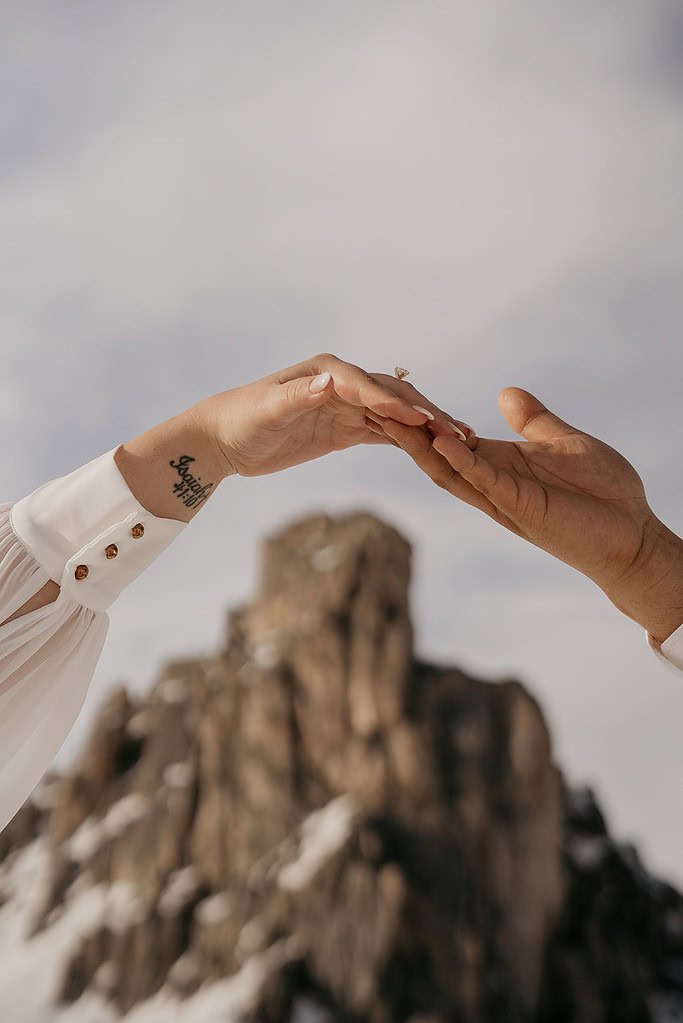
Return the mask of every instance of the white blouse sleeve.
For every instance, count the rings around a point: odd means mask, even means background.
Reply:
[[[683,674],[683,624],[677,630],[660,645],[653,638],[648,632],[647,637],[647,641],[657,658],[670,668],[672,668],[680,674]]]
[[[114,461],[116,447],[68,475],[47,483],[15,504],[0,504],[0,623],[0,682],[0,831],[11,820],[51,764],[79,714],[103,646],[110,619],[105,612],[121,591],[154,561],[188,523],[154,516],[136,501]],[[57,600],[9,622],[5,621],[51,579],[61,585]]]

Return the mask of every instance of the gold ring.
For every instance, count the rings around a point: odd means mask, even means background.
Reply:
[[[394,372],[395,377],[400,380],[408,376],[410,371],[400,366],[396,366]]]

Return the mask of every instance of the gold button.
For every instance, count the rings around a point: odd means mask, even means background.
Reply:
[[[134,539],[138,539],[144,535],[144,527],[140,522],[132,527],[131,534]]]
[[[89,568],[85,565],[80,565],[76,567],[74,574],[76,580],[80,581],[86,578],[89,573]]]
[[[118,553],[118,548],[116,544],[109,544],[105,549],[105,554],[107,559],[112,559],[116,557]]]

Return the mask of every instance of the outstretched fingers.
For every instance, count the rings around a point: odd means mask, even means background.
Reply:
[[[464,502],[495,517],[495,509],[488,500],[463,478],[435,448],[431,438],[422,429],[407,427],[392,420],[386,420],[383,426],[384,432],[395,441],[397,445],[409,455],[420,469],[438,486]]]
[[[334,389],[341,399],[352,405],[363,407],[383,417],[389,416],[407,425],[415,426],[424,424],[429,418],[429,414],[414,408],[412,403],[358,366],[343,361],[331,355],[323,355],[312,361],[316,369],[327,368],[334,378]]]
[[[371,412],[383,418],[391,418],[409,426],[421,426],[430,419],[430,413],[422,408],[415,408],[412,403],[395,393],[383,384],[368,374],[356,367],[349,367],[357,372],[350,375],[349,383],[357,388],[357,400],[353,403],[362,405]],[[337,389],[341,397],[353,401],[344,392],[338,385]]]
[[[447,461],[448,465],[489,502],[491,506],[503,515],[514,521],[519,507],[519,488],[514,478],[507,472],[498,468],[484,456],[479,446],[473,451],[455,438],[445,437],[436,437],[432,446]]]
[[[425,412],[428,421],[424,424],[431,435],[435,436],[444,435],[454,435],[472,447],[476,444],[476,431],[468,424],[453,418],[419,391],[409,382],[403,379],[398,379],[382,374],[372,374],[373,379],[383,384],[390,390],[409,402],[412,407]]]
[[[408,425],[422,425],[429,419],[429,415],[413,408],[413,404],[359,367],[344,361],[329,353],[323,353],[304,362],[288,368],[266,379],[279,384],[286,401],[294,396],[308,403],[317,400],[304,394],[312,377],[330,374],[332,383],[329,389],[324,392],[326,396],[335,392],[344,402],[357,407],[365,407],[383,416],[390,416]]]
[[[324,353],[280,372],[266,379],[278,383],[286,401],[300,412],[326,400],[334,392],[344,401],[352,405],[363,407],[373,416],[392,420],[407,426],[425,426],[432,436],[447,435],[457,436],[470,446],[476,445],[476,432],[468,424],[452,418],[423,395],[411,383],[383,374],[369,373],[328,353]],[[307,391],[312,376],[331,374],[332,381],[324,390],[320,398]]]

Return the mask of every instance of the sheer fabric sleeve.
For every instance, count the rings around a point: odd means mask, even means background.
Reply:
[[[128,584],[149,566],[186,526],[186,522],[154,516],[136,501],[114,461],[115,448],[72,473],[49,482],[15,504],[0,504],[0,623],[0,704],[0,831],[12,819],[50,765],[81,711],[110,623],[106,610]],[[7,622],[10,616],[52,579],[61,586],[56,601]]]

